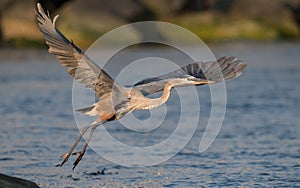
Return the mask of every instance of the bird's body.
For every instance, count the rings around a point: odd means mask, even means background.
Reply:
[[[84,148],[79,152],[74,153],[79,154],[77,159],[74,163],[73,170],[82,158],[95,129],[106,122],[111,121],[118,120],[126,114],[136,110],[147,110],[155,108],[166,102],[169,98],[171,89],[177,87],[193,86],[216,83],[231,79],[238,77],[247,65],[234,57],[222,57],[216,61],[204,62],[196,62],[183,67],[173,72],[153,78],[148,78],[141,81],[130,87],[122,87],[112,79],[109,75],[90,59],[85,54],[85,53],[72,42],[67,39],[55,26],[55,22],[58,17],[56,16],[52,21],[49,14],[46,14],[44,10],[38,2],[36,15],[40,29],[43,34],[51,54],[54,54],[60,63],[75,80],[89,88],[93,89],[99,101],[91,106],[77,110],[84,114],[98,117],[96,121],[91,124],[84,127],[79,136],[71,148],[67,153],[62,155],[63,161],[56,166],[61,166],[66,162],[81,139],[88,129],[91,129]],[[162,95],[158,98],[148,98],[147,95],[162,91]]]
[[[101,117],[106,116],[109,114],[113,114],[115,115],[115,119],[113,120],[117,120],[121,118],[126,114],[134,110],[150,110],[157,107],[161,105],[167,101],[170,95],[170,91],[174,86],[175,82],[179,88],[178,84],[180,80],[180,79],[176,80],[176,79],[165,84],[161,97],[157,98],[151,98],[145,97],[139,89],[133,88],[125,88],[125,92],[127,97],[127,99],[115,104],[112,102],[115,101],[108,98],[103,99],[89,107],[77,110],[78,111],[91,116],[97,116]]]

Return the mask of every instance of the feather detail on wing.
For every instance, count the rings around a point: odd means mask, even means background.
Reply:
[[[213,81],[216,83],[221,82],[225,80],[229,80],[240,76],[243,70],[246,66],[246,64],[234,57],[222,57],[216,61],[200,62],[196,62],[183,67],[170,73],[158,76],[159,77],[148,78],[141,81],[135,84],[134,87],[138,89],[145,95],[149,95],[157,92],[162,91],[167,81],[171,79],[180,78],[190,77],[191,76],[199,79]]]
[[[44,10],[38,2],[36,14],[40,30],[43,34],[46,41],[46,43],[49,47],[49,52],[56,56],[56,57],[63,67],[65,67],[67,71],[75,80],[89,88],[91,88],[95,91],[98,98],[100,99],[106,97],[110,95],[113,87],[120,93],[125,94],[124,89],[116,83],[114,81],[109,75],[90,59],[86,56],[84,52],[79,48],[71,41],[70,41],[56,28],[55,23],[58,17],[58,15],[51,21],[49,13],[46,14]]]

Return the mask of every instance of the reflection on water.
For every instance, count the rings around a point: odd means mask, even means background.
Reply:
[[[0,70],[0,114],[0,165],[1,173],[17,176],[35,181],[42,187],[72,187],[105,186],[116,187],[127,186],[178,187],[199,185],[210,186],[239,186],[243,185],[258,186],[300,186],[300,128],[299,124],[300,98],[300,87],[298,82],[300,78],[299,50],[300,44],[291,43],[256,44],[250,43],[234,43],[211,47],[217,57],[224,55],[237,55],[248,63],[248,67],[240,78],[227,83],[227,89],[228,101],[226,115],[222,129],[213,145],[203,153],[198,153],[198,148],[201,137],[209,116],[210,102],[206,100],[210,96],[208,87],[198,88],[201,106],[201,121],[195,134],[187,146],[173,158],[159,165],[145,168],[127,168],[108,162],[90,150],[74,172],[71,171],[71,161],[62,168],[53,167],[60,161],[58,157],[70,147],[78,133],[74,120],[72,109],[72,80],[53,58],[33,52],[35,56],[34,60],[28,58],[13,60],[1,57]],[[175,109],[172,113],[173,117],[153,135],[128,136],[134,133],[117,123],[112,123],[107,128],[115,137],[129,144],[133,144],[138,141],[140,145],[145,146],[165,138],[174,128],[171,123],[178,121],[178,113]],[[175,104],[179,97],[174,94],[168,102],[169,107]],[[142,113],[135,116],[143,116]]]

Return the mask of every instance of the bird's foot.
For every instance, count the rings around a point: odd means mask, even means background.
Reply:
[[[68,153],[66,153],[62,155],[61,156],[62,159],[63,157],[63,161],[60,163],[55,166],[57,167],[61,167],[65,164],[64,163],[68,161],[70,154]]]
[[[72,170],[76,169],[75,168],[81,160],[84,154],[85,154],[85,150],[82,151],[73,153],[72,155],[78,155],[77,159],[76,160],[73,164],[73,166]]]

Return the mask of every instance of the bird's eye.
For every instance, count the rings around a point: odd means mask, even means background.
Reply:
[[[190,81],[195,81],[195,78],[191,77],[187,77],[187,80]]]

